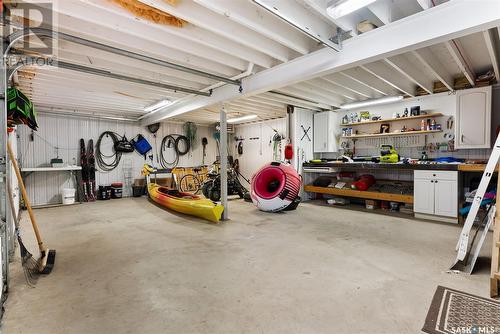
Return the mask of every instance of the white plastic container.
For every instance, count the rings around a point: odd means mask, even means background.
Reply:
[[[64,205],[68,205],[73,204],[75,203],[75,199],[76,189],[72,188],[64,188],[62,191],[62,201]]]

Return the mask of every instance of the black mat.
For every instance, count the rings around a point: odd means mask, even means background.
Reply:
[[[445,333],[468,333],[472,334],[489,333],[487,334],[500,333],[500,302],[490,299],[480,297],[459,291],[440,286],[438,286],[429,309],[422,331],[430,334]]]

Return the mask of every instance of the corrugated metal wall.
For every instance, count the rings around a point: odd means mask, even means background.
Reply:
[[[154,136],[145,128],[136,123],[54,115],[42,114],[38,116],[39,130],[34,133],[27,127],[19,127],[19,148],[20,162],[23,167],[33,167],[48,166],[51,159],[58,155],[67,164],[79,164],[79,141],[81,137],[87,141],[92,138],[95,143],[102,132],[110,130],[126,136],[130,140],[139,133],[143,134],[153,146],[153,150],[156,152]],[[61,199],[60,195],[62,188],[74,187],[74,181],[70,179],[69,172],[35,172],[26,177],[27,190],[33,205],[42,205],[60,203]],[[141,178],[140,171],[145,161],[143,157],[136,152],[123,155],[119,166],[111,172],[105,172],[97,171],[96,176],[96,184],[101,185],[124,181],[124,166],[131,166],[133,178]],[[207,137],[208,141],[206,163],[212,163],[216,157],[216,143],[212,136],[213,130],[205,126],[198,126],[197,135],[198,139],[194,149],[180,159],[179,166],[198,166],[202,164],[202,154],[201,137]],[[162,138],[169,134],[182,134],[182,124],[170,123],[162,123],[160,129],[157,133],[157,144],[159,149]],[[108,138],[103,144],[103,151],[109,151],[111,147],[111,142]]]

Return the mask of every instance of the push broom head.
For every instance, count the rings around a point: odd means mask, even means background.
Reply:
[[[41,256],[38,262],[39,273],[42,274],[49,274],[52,270],[54,266],[55,262],[56,250],[51,250],[47,249],[41,252]]]
[[[35,285],[40,274],[39,269],[39,263],[35,260],[33,256],[27,249],[24,245],[20,237],[18,235],[18,241],[20,249],[21,261],[26,281],[28,286],[32,287]]]

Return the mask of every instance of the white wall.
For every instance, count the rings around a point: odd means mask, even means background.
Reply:
[[[242,175],[249,179],[253,176],[254,173],[266,163],[273,161],[273,149],[271,141],[272,138],[275,133],[273,129],[276,129],[281,135],[286,135],[286,118],[279,119],[254,123],[238,126],[237,127],[231,144],[234,158],[239,159],[240,165],[240,171]],[[234,141],[234,136],[240,137],[244,138],[243,145],[244,150],[242,155],[238,155],[236,147],[238,143]],[[283,159],[283,152],[286,142],[285,139],[282,143],[282,155],[281,159]],[[257,137],[260,139],[254,140],[249,140],[253,137]]]
[[[144,135],[156,151],[153,137],[146,128],[142,127],[137,123],[65,116],[40,114],[38,118],[39,130],[34,133],[33,141],[30,140],[31,130],[23,125],[18,128],[20,163],[25,167],[32,167],[47,166],[57,153],[55,147],[59,147],[59,156],[67,164],[80,163],[79,138],[84,138],[88,144],[88,139],[93,139],[95,143],[101,133],[108,130],[114,131],[131,139],[139,133]],[[42,173],[38,172],[30,174],[26,179],[27,190],[33,205],[43,205],[61,202],[60,194],[61,189],[73,185],[68,172],[58,172]],[[140,171],[145,161],[137,152],[123,154],[119,167],[110,172],[96,171],[96,185],[107,185],[113,182],[124,182],[123,168],[124,164],[131,164],[133,178],[141,178]],[[212,135],[214,129],[204,126],[198,126],[197,136],[198,144],[193,151],[182,157],[179,162],[179,166],[198,166],[202,164],[202,154],[201,137],[208,137],[206,164],[212,163],[216,157],[216,145]],[[158,148],[163,137],[169,134],[182,134],[182,124],[170,123],[162,123],[157,135],[157,142]],[[107,139],[104,149],[108,151],[111,149],[111,141]],[[125,188],[123,193],[128,194]]]

